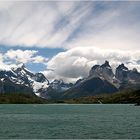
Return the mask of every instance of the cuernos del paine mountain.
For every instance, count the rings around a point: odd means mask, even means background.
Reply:
[[[72,88],[65,92],[64,97],[65,98],[77,98],[82,97],[95,95],[100,94],[109,94],[114,93],[123,89],[128,88],[139,88],[140,84],[140,74],[135,68],[132,70],[130,70],[122,64],[117,67],[115,71],[115,73],[113,73],[113,71],[108,61],[105,61],[105,63],[101,65],[94,65],[89,72],[89,76],[83,79],[78,80],[74,86]]]

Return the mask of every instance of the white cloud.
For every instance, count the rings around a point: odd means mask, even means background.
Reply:
[[[6,70],[4,69],[9,70],[10,70],[10,67],[6,64],[4,62],[4,57],[2,53],[0,53],[0,70]]]
[[[84,33],[86,34],[81,34],[76,38],[65,44],[66,48],[71,49],[69,48],[78,47],[82,47],[95,46],[101,49],[113,49],[126,50],[130,50],[134,51],[139,50],[139,44],[138,40],[140,40],[140,35],[139,37],[138,32],[136,28],[135,29],[133,28],[129,29],[125,27],[110,27],[110,29],[103,30],[99,32],[96,33],[96,35],[92,34]]]
[[[49,59],[42,56],[36,56],[32,58],[32,62],[35,63],[39,63],[46,64],[46,63],[48,60]]]
[[[139,60],[140,56],[140,51],[134,51],[136,52],[129,51],[111,50],[107,50],[100,49],[93,47],[87,47],[85,48],[82,47],[78,48],[74,48],[67,51],[66,52],[62,52],[53,57],[50,61],[48,61],[47,67],[49,70],[44,72],[47,78],[52,79],[63,79],[66,81],[72,81],[72,82],[78,79],[79,78],[88,76],[89,71],[92,66],[96,64],[103,64],[105,60],[109,60],[112,67],[115,69],[115,67],[122,63],[123,63],[128,67],[132,69],[134,67],[140,70],[140,65],[138,65],[137,61]]]
[[[48,47],[53,48],[58,47],[67,49],[76,47],[87,46],[96,46],[100,48],[106,48],[110,49],[115,48],[126,50],[134,50],[139,49],[140,31],[140,23],[139,16],[140,2],[98,2],[94,1],[86,2],[72,1],[66,2],[62,1],[55,1],[51,2],[47,1],[42,1],[16,2],[0,2],[0,20],[1,18],[0,27],[0,43],[9,46],[14,46],[18,45],[22,46],[31,47],[37,46],[38,47]]]
[[[6,45],[11,46],[18,45],[31,47],[35,45],[39,47],[56,47],[64,42],[69,34],[69,33],[73,27],[72,28],[71,22],[75,22],[75,19],[68,21],[70,23],[69,27],[58,27],[54,27],[62,22],[63,22],[63,18],[68,18],[68,19],[65,20],[69,20],[69,18],[73,15],[68,15],[73,12],[73,8],[78,4],[72,4],[76,2],[61,2],[61,4],[58,2],[13,2],[9,4],[9,2],[0,2],[0,18],[2,19],[0,25],[0,43]],[[60,43],[58,45],[58,41],[59,39]]]
[[[11,50],[7,51],[7,53],[5,54],[5,58],[12,60],[14,60],[18,63],[24,63],[31,62],[33,60],[33,56],[37,53],[37,51],[31,50],[24,50],[26,51],[18,50]]]
[[[27,63],[39,63],[45,65],[47,64],[48,58],[46,58],[37,54],[38,52],[39,51],[31,50],[24,50],[24,51],[19,49],[17,50],[9,50],[5,53],[0,53],[0,69],[11,69],[9,68],[18,64],[22,63],[26,64]]]

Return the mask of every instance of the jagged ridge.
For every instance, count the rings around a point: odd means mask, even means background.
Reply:
[[[21,64],[15,67],[8,69],[1,69],[0,72],[0,93],[12,93],[14,92],[34,94],[43,98],[49,99],[64,98],[70,98],[84,96],[94,95],[104,93],[112,93],[116,92],[125,88],[136,88],[140,86],[140,74],[137,70],[137,69],[130,70],[123,64],[119,65],[116,69],[115,73],[113,73],[113,71],[108,61],[105,61],[105,63],[101,65],[97,65],[93,66],[89,72],[89,76],[83,79],[79,79],[75,84],[68,83],[64,83],[63,80],[55,80],[49,84],[49,80],[41,73],[34,73],[30,71],[26,68],[24,64]]]
[[[140,74],[136,69],[130,70],[122,64],[117,67],[115,73],[113,73],[113,71],[108,61],[105,61],[105,63],[101,65],[96,65],[92,67],[89,73],[89,76],[86,78],[78,80],[74,86],[70,89],[64,93],[62,98],[76,98],[83,97],[100,94],[106,93],[111,94],[109,93],[114,93],[120,90],[127,88],[135,88],[137,89],[140,85]]]

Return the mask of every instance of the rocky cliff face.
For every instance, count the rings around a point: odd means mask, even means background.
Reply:
[[[110,66],[108,61],[104,61],[106,62],[104,64],[100,66],[101,65],[96,65],[92,67],[89,73],[89,77],[98,77],[102,79],[106,80],[110,83],[112,84],[119,89],[119,87],[123,88],[124,82],[126,87],[127,85],[128,84],[140,84],[140,74],[137,70],[137,69],[134,68],[133,70],[129,70],[124,64],[119,65],[116,69],[115,74],[113,72],[111,66]]]
[[[127,88],[140,87],[140,74],[136,69],[130,70],[123,64],[119,65],[116,69],[116,70],[115,74],[114,74],[110,65],[108,61],[105,61],[105,63],[101,65],[96,65],[92,67],[89,73],[89,76],[83,79],[78,80],[74,86],[72,88],[65,92],[64,97],[65,98],[73,98],[71,97],[77,98],[87,96],[95,95],[103,93],[108,93],[108,94],[116,92],[122,89]]]
[[[110,66],[108,61],[104,61],[106,62],[104,64],[100,66],[101,65],[96,65],[92,67],[89,73],[89,77],[100,77],[101,79],[105,79],[110,82],[113,83],[114,74],[113,73],[111,66]]]
[[[128,77],[127,76],[129,72],[128,68],[123,65],[125,64],[123,64],[119,65],[116,69],[115,76],[120,82],[125,81],[129,80],[127,79]]]
[[[54,80],[51,84],[50,82],[50,86],[55,90],[58,92],[62,92],[67,90],[73,86],[73,84],[71,83],[64,83],[64,81],[62,80]]]
[[[118,80],[119,80],[120,84],[126,82],[124,83],[138,84],[140,83],[140,74],[137,70],[137,69],[134,68],[133,70],[129,70],[128,68],[123,65],[125,64],[123,64],[119,65],[116,69],[116,71],[115,75]]]

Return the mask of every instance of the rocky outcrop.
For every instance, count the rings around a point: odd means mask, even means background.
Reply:
[[[51,88],[59,92],[62,92],[67,90],[73,86],[73,84],[71,83],[64,83],[64,81],[62,80],[54,80],[51,84],[50,82],[50,86],[53,87]]]
[[[92,67],[89,73],[89,78],[92,77],[93,78],[94,77],[98,77],[102,79],[106,80],[118,88],[119,84],[118,85],[118,80],[116,79],[115,74],[114,74],[112,69],[108,61],[105,61],[105,63],[101,65],[96,65]]]
[[[107,80],[111,82],[114,82],[112,81],[114,76],[111,66],[110,66],[108,61],[104,61],[106,62],[104,64],[100,66],[101,65],[96,65],[92,67],[89,73],[89,77],[99,77]]]
[[[119,65],[116,69],[115,77],[119,80],[120,84],[125,82],[126,83],[130,83],[135,84],[140,83],[140,74],[135,67],[133,70],[129,70],[124,64],[120,64],[122,65]]]
[[[128,77],[128,75],[129,71],[127,67],[124,66],[124,64],[119,65],[116,69],[115,76],[120,82],[125,81],[127,81]]]
[[[49,84],[48,88],[44,89],[41,89],[40,93],[41,97],[49,99],[57,99],[61,98],[63,92],[67,91],[68,89],[72,88],[73,84],[71,83],[66,83],[62,80],[55,80]]]

